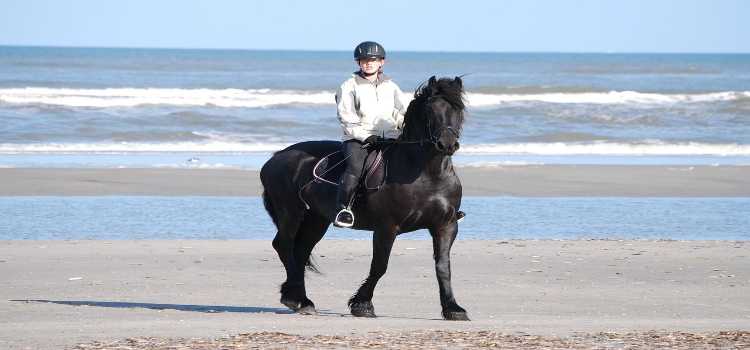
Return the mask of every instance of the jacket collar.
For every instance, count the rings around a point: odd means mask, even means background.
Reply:
[[[389,76],[388,76],[383,73],[379,73],[378,76],[377,80],[375,82],[371,82],[361,75],[359,71],[357,71],[353,73],[355,80],[358,84],[373,84],[378,85],[386,81],[387,81],[391,80]]]

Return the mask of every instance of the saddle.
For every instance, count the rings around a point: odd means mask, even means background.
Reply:
[[[384,185],[387,175],[387,162],[385,161],[384,154],[387,149],[379,148],[368,153],[359,182],[357,192],[368,191],[377,191]],[[313,169],[314,182],[320,182],[338,186],[340,178],[344,170],[345,158],[342,151],[337,151],[327,155],[319,160]]]

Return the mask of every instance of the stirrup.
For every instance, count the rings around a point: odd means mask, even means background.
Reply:
[[[348,228],[353,226],[354,222],[354,215],[351,210],[347,208],[343,208],[337,213],[333,224],[338,227]]]
[[[461,211],[457,211],[456,214],[456,222],[459,223],[464,220],[465,216],[466,216],[465,212]]]

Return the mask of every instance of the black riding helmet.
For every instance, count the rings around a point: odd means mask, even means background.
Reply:
[[[385,59],[386,52],[384,48],[379,44],[375,42],[370,41],[366,41],[361,43],[355,48],[354,53],[354,59],[359,60],[365,58],[372,58]]]

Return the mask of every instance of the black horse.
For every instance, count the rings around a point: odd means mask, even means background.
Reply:
[[[375,317],[372,301],[374,288],[386,271],[391,249],[397,235],[425,228],[431,233],[443,318],[450,320],[468,320],[466,312],[455,300],[451,286],[450,251],[458,230],[458,221],[463,215],[459,210],[462,194],[461,184],[453,168],[451,156],[459,147],[458,141],[464,119],[463,85],[460,77],[437,79],[433,76],[418,88],[407,110],[402,134],[399,139],[383,147],[388,170],[384,183],[379,190],[361,195],[355,203],[353,210],[356,219],[354,229],[373,230],[373,256],[368,277],[348,303],[353,316]],[[272,243],[285,267],[287,278],[281,287],[281,303],[301,314],[315,314],[315,305],[306,295],[304,275],[313,247],[322,239],[338,209],[336,205],[336,187],[313,179],[313,169],[320,159],[341,149],[341,143],[334,141],[312,141],[294,144],[278,152],[263,166],[260,175],[264,189],[263,196],[265,206],[278,230]]]

